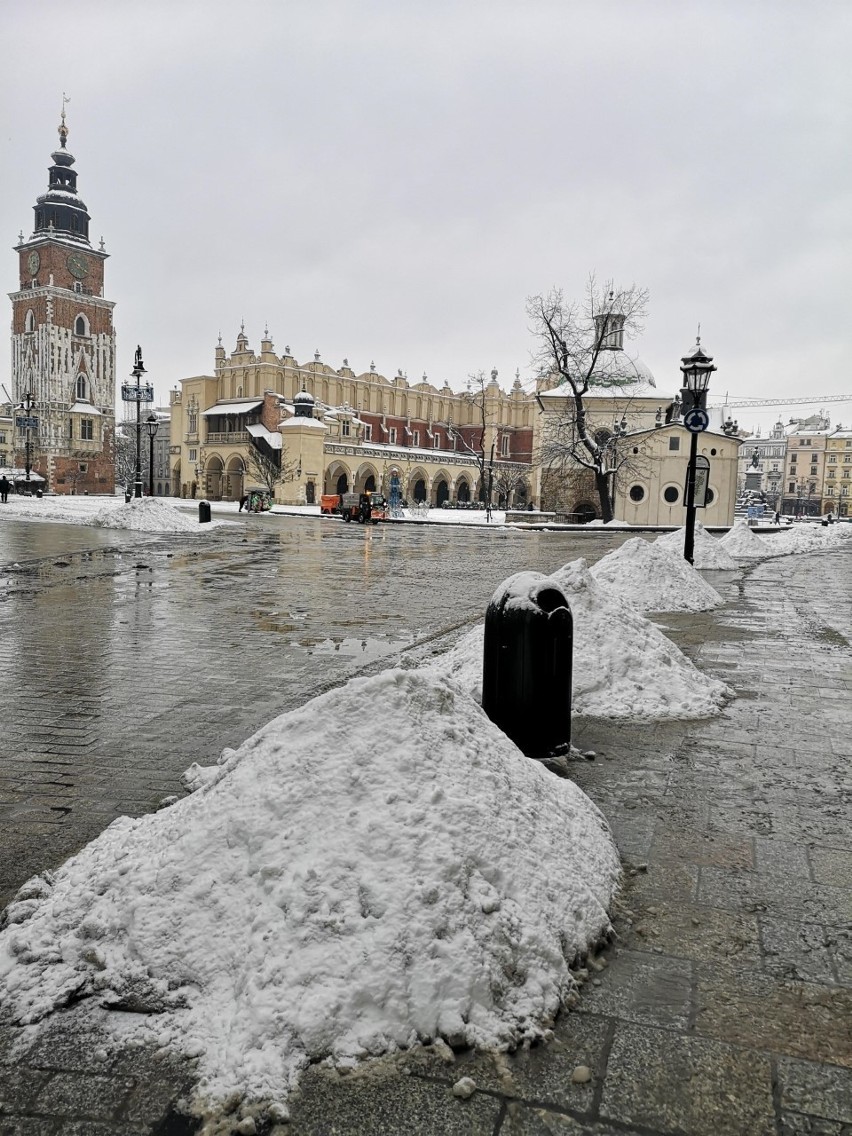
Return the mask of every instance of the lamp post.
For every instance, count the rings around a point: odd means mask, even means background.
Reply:
[[[141,423],[140,410],[142,402],[152,402],[154,397],[153,387],[150,383],[142,384],[141,379],[146,372],[142,361],[141,347],[137,346],[135,354],[133,371],[131,373],[135,383],[122,385],[122,399],[126,402],[136,402],[136,453],[134,487],[134,498],[141,499],[142,495],[141,443]]]
[[[23,413],[17,417],[17,425],[25,427],[25,475],[26,491],[29,495],[30,487],[30,477],[32,465],[31,458],[31,430],[38,427],[38,419],[33,416],[32,412],[35,407],[35,400],[31,392],[26,392],[19,408]]]
[[[158,430],[159,422],[156,415],[152,413],[146,420],[146,428],[149,438],[149,496],[154,497],[154,440]]]
[[[681,370],[684,376],[684,386],[681,391],[685,426],[691,433],[690,452],[687,473],[685,498],[686,512],[684,557],[691,565],[694,561],[694,540],[696,505],[695,501],[698,434],[707,429],[710,420],[705,406],[710,376],[716,369],[712,362],[712,358],[701,349],[699,333],[693,349],[682,358]]]

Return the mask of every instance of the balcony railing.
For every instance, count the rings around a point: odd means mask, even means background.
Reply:
[[[207,435],[206,444],[247,444],[250,440],[250,436],[247,430],[238,430],[240,431],[218,432],[209,431]]]

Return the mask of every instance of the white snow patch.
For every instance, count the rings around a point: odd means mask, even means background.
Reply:
[[[694,538],[693,565],[696,569],[733,570],[738,567],[736,560],[721,544],[719,540],[711,536],[698,521],[695,525]],[[656,543],[683,556],[685,529],[683,528],[656,538]]]
[[[216,520],[203,524],[198,523],[197,502],[193,514],[181,510],[180,499],[150,497],[134,498],[126,505],[122,497],[70,495],[38,498],[34,497],[10,496],[8,504],[2,506],[2,516],[19,520],[36,521],[126,529],[147,532],[179,533],[210,529],[230,522]]]
[[[201,525],[198,520],[163,503],[154,497],[143,497],[118,505],[108,505],[101,509],[90,521],[93,526],[147,532],[161,532],[180,533],[209,528],[212,522]]]
[[[121,818],[50,877],[30,880],[7,910],[10,924],[0,935],[0,1000],[20,1023],[37,1022],[71,999],[86,998],[149,1013],[122,1014],[122,1036],[199,1056],[201,1077],[197,1109],[216,1108],[234,1094],[248,1106],[283,1102],[308,1062],[328,1056],[341,1064],[433,1039],[498,1048],[541,1037],[574,983],[568,965],[610,929],[607,911],[619,878],[618,855],[602,814],[577,787],[523,756],[456,685],[425,672],[391,670],[332,691],[274,720],[197,780],[198,791],[170,807],[139,819]],[[381,722],[363,707],[381,707]]]
[[[573,712],[590,717],[624,720],[687,719],[714,715],[733,694],[731,688],[701,672],[654,624],[595,581],[582,557],[554,573],[548,578],[564,592],[572,612],[574,632],[572,692]],[[448,675],[481,702],[482,684],[484,624],[479,625],[462,637],[454,647],[429,666],[438,672]]]
[[[590,568],[591,574],[597,583],[606,590],[617,595],[639,611],[647,612],[704,611],[719,607],[724,601],[721,595],[680,555],[662,545],[638,537],[629,539],[619,548],[608,554]]]
[[[786,536],[775,536],[765,539],[758,535],[748,524],[746,520],[739,518],[725,535],[719,539],[719,543],[731,555],[736,558],[765,558],[777,554],[781,544],[786,540]]]

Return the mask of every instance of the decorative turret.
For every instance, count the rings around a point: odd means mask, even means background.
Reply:
[[[304,418],[313,418],[313,414],[315,403],[315,398],[311,393],[304,389],[293,397],[294,412],[294,416]]]
[[[77,172],[71,168],[76,160],[65,148],[68,130],[65,120],[64,99],[59,132],[61,148],[50,155],[54,164],[50,167],[48,192],[38,198],[35,207],[35,228],[33,236],[45,234],[74,240],[89,246],[89,225],[90,217],[83,201],[78,196],[76,186]]]

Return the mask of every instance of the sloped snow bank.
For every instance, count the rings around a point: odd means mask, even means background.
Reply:
[[[694,534],[693,567],[702,570],[734,570],[739,566],[728,550],[723,547],[720,540],[710,535],[700,523],[696,521]],[[685,527],[656,538],[655,543],[683,556],[685,536]]]
[[[782,534],[765,539],[756,533],[748,524],[746,520],[739,518],[724,536],[720,538],[718,542],[731,556],[742,559],[759,558],[764,558],[779,554],[780,547],[787,540],[787,534]]]
[[[591,567],[590,572],[598,585],[614,593],[637,610],[643,612],[705,611],[719,607],[724,601],[721,595],[680,555],[665,547],[638,537],[630,539]]]
[[[122,1015],[122,1031],[201,1059],[200,1112],[235,1097],[263,1108],[286,1097],[307,1062],[328,1056],[343,1063],[440,1037],[451,1042],[502,1048],[542,1034],[573,984],[568,964],[610,929],[607,911],[620,873],[617,853],[603,815],[572,782],[555,777],[520,753],[456,685],[425,672],[392,670],[328,693],[270,723],[212,768],[189,770],[199,790],[168,808],[140,819],[121,818],[48,879],[34,877],[7,910],[11,924],[0,935],[0,1000],[20,1022],[35,1022],[70,1000],[88,997],[139,1013]]]
[[[734,694],[728,686],[699,671],[683,653],[650,621],[595,581],[588,568],[586,560],[581,558],[553,573],[550,579],[563,590],[572,611],[574,632],[572,698],[572,712],[590,717],[646,721],[660,719],[690,719],[714,715]],[[483,623],[462,637],[451,650],[429,665],[431,670],[448,675],[481,702],[484,629]]]
[[[147,532],[168,532],[177,533],[209,529],[215,522],[199,524],[198,520],[172,506],[166,505],[154,497],[132,499],[127,503],[106,506],[95,514],[90,521],[93,526]]]

